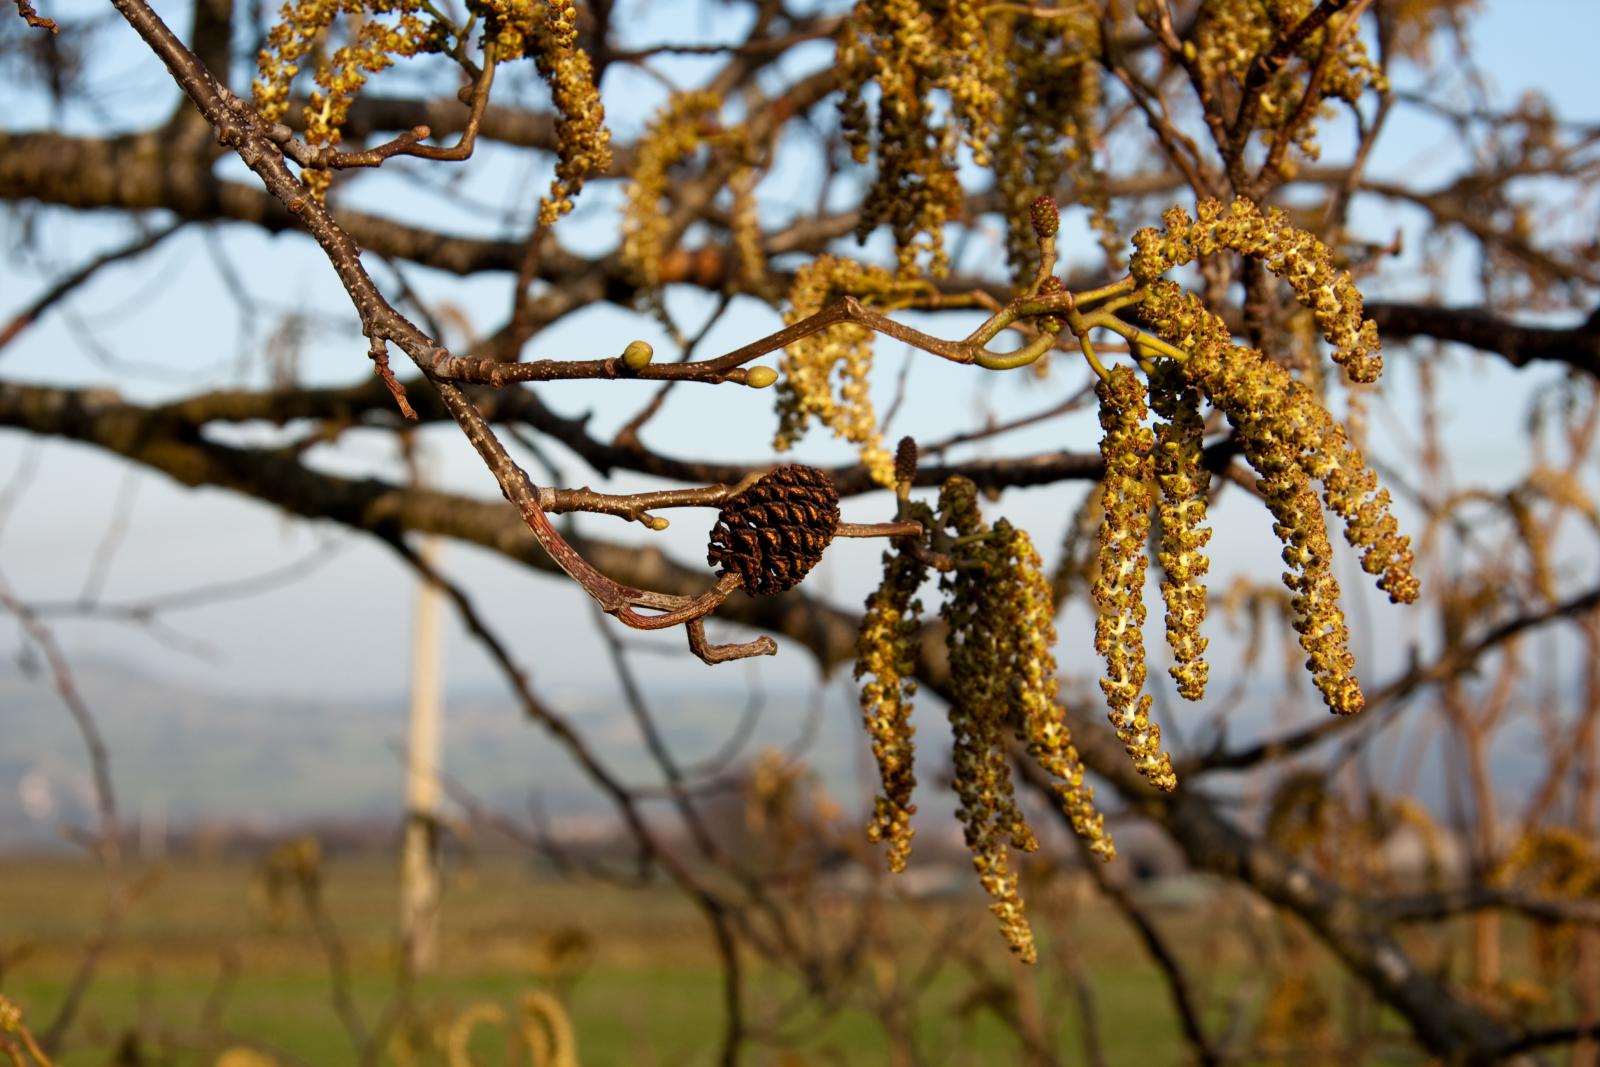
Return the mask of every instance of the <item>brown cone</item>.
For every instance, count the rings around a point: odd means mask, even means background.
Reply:
[[[721,573],[737,573],[744,590],[751,595],[771,596],[794,587],[816,565],[837,530],[839,520],[838,493],[828,473],[801,464],[778,467],[723,507],[710,534],[707,562]]]

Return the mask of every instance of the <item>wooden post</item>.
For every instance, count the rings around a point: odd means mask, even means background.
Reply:
[[[438,824],[441,682],[440,589],[433,583],[424,581],[418,588],[414,617],[409,727],[406,764],[406,815],[401,874],[401,928],[406,964],[411,975],[431,970],[437,959],[440,886]],[[440,539],[430,536],[423,541],[419,555],[434,568],[440,556]]]

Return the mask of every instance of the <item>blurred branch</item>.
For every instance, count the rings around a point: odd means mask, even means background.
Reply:
[[[468,631],[483,647],[502,674],[529,719],[543,726],[569,753],[582,770],[615,804],[628,830],[646,857],[660,864],[678,886],[694,900],[709,923],[723,965],[725,1018],[719,1063],[732,1067],[737,1064],[745,1033],[742,996],[743,970],[726,903],[698,880],[645,822],[632,792],[610,772],[568,721],[535,697],[525,673],[512,658],[508,649],[487,623],[466,593],[410,548],[398,534],[391,532],[385,539],[392,549],[425,579],[439,586],[451,600]]]
[[[1224,1063],[1226,1059],[1205,1030],[1193,985],[1179,957],[1152,919],[1133,897],[1127,888],[1112,881],[1099,858],[1090,854],[1080,837],[1075,836],[1085,868],[1093,879],[1100,894],[1110,901],[1134,930],[1147,953],[1160,971],[1180,1024],[1181,1029],[1197,1063],[1210,1067]],[[1054,795],[1032,776],[1027,781],[1037,789],[1048,804],[1055,805]]]
[[[1414,666],[1403,675],[1373,692],[1368,699],[1368,712],[1362,716],[1324,719],[1312,726],[1235,750],[1218,750],[1179,761],[1180,773],[1202,773],[1220,770],[1241,770],[1295,754],[1356,727],[1377,728],[1385,720],[1372,714],[1391,709],[1422,688],[1454,678],[1473,669],[1480,657],[1529,630],[1584,614],[1600,606],[1600,587],[1545,609],[1513,618],[1497,626],[1473,642],[1451,648],[1427,666]]]
[[[1480,307],[1444,307],[1379,301],[1367,304],[1366,310],[1386,339],[1406,339],[1424,337],[1446,342],[1459,343],[1502,356],[1511,366],[1524,367],[1535,361],[1562,362],[1600,379],[1600,309],[1577,327],[1557,328],[1518,324]]]
[[[51,307],[65,299],[94,279],[102,269],[117,262],[136,257],[153,248],[180,229],[184,223],[180,222],[145,232],[131,242],[92,259],[54,284],[0,328],[0,351],[11,343],[30,326],[39,320]]]
[[[1493,909],[1515,912],[1544,922],[1600,925],[1600,900],[1570,900],[1536,896],[1512,889],[1489,885],[1476,885],[1419,894],[1375,898],[1370,906],[1392,922],[1421,922],[1447,919],[1464,913]]]
[[[1456,993],[1446,984],[1418,968],[1382,918],[1340,886],[1324,879],[1299,862],[1223,819],[1210,798],[1192,786],[1172,794],[1155,794],[1124,757],[1119,742],[1080,709],[1067,708],[1073,738],[1087,766],[1109,781],[1129,804],[1162,827],[1195,868],[1247,885],[1263,898],[1299,918],[1371,993],[1401,1016],[1424,1047],[1447,1062],[1486,1065],[1510,1036],[1505,1026]],[[1017,764],[1025,783],[1048,792],[1051,779],[1030,760]],[[1068,830],[1067,817],[1051,805]]]
[[[114,863],[118,853],[119,833],[116,799],[111,775],[109,752],[94,716],[82,695],[67,659],[50,628],[41,621],[31,607],[20,600],[4,576],[0,574],[0,604],[15,616],[26,635],[44,655],[56,692],[66,707],[79,733],[89,758],[97,818],[95,837],[97,855],[107,864]]]

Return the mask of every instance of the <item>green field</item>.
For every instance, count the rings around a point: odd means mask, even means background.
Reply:
[[[384,1062],[404,1061],[408,1047],[437,1044],[466,1006],[489,1001],[510,1010],[527,990],[547,989],[568,1006],[584,1066],[711,1063],[723,1016],[720,968],[702,917],[686,899],[667,888],[632,889],[535,875],[512,858],[487,859],[450,877],[445,904],[440,967],[411,990],[408,1013],[399,1013],[393,864],[382,857],[326,860],[322,868],[325,904],[348,958],[351,1001],[368,1032],[404,1014],[411,1045],[394,1036],[379,1044]],[[98,966],[60,1057],[67,1067],[114,1062],[211,1064],[223,1048],[243,1043],[272,1052],[280,1063],[357,1063],[355,1045],[333,1004],[328,955],[299,904],[291,900],[276,917],[249,861],[176,862],[155,871]],[[997,1013],[1032,1007],[1062,1063],[1084,1063],[1078,989],[1045,944],[1045,964],[1026,972],[1008,959],[978,897],[911,905],[885,919],[905,953],[877,957],[843,981],[834,1008],[806,1007],[795,978],[748,958],[748,1020],[775,1037],[754,1047],[749,1063],[887,1064],[888,1042],[871,994],[928,956],[928,948],[952,918],[964,929],[954,949],[915,998],[911,1027],[932,1063],[1019,1063],[1018,1042]],[[35,1030],[43,1030],[57,1008],[106,905],[105,885],[91,866],[66,860],[0,859],[0,989],[22,1007]],[[1041,937],[1066,934],[1089,982],[1108,1063],[1181,1063],[1184,1048],[1162,980],[1115,911],[1093,894],[1076,892],[1060,907],[1040,904]],[[1197,977],[1220,1012],[1222,987],[1235,982],[1244,962],[1224,948],[1203,956],[1217,965]],[[1201,911],[1168,911],[1163,922],[1178,941],[1200,945],[1215,927]],[[473,1031],[473,1059],[480,1065],[505,1061],[505,1031],[486,1023]],[[842,897],[815,910],[814,937],[842,933],[852,904]],[[424,1049],[417,1062],[443,1062],[441,1053]]]

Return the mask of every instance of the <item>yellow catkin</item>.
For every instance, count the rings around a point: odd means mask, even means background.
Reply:
[[[1341,608],[1321,503],[1313,490],[1309,470],[1321,469],[1318,404],[1279,367],[1256,350],[1235,345],[1221,321],[1170,282],[1159,281],[1151,284],[1143,307],[1145,319],[1158,334],[1189,353],[1182,367],[1186,378],[1229,418],[1248,461],[1258,474],[1260,491],[1275,521],[1273,528],[1284,545],[1284,583],[1293,593],[1294,627],[1308,656],[1307,667],[1330,710],[1343,715],[1360,711],[1365,704],[1348,650],[1348,631]]]
[[[279,121],[288,110],[291,83],[300,70],[299,63],[310,52],[341,10],[340,0],[294,0],[280,8],[279,20],[269,31],[257,59],[258,75],[252,87],[257,110],[268,121]]]
[[[858,237],[886,225],[894,236],[902,274],[923,269],[941,275],[948,267],[942,228],[959,217],[964,203],[958,176],[966,151],[978,166],[992,167],[1008,224],[1007,248],[1018,278],[1030,276],[1035,249],[1024,215],[1028,203],[1070,179],[1072,200],[1090,205],[1097,228],[1110,222],[1104,187],[1094,163],[1100,128],[1099,24],[1091,9],[1067,9],[1046,19],[977,0],[859,0],[839,34],[836,64],[842,85],[841,126],[856,161],[876,163],[874,180],[863,198]]]
[[[840,33],[836,62],[844,92],[841,102],[841,128],[856,160],[863,163],[876,154],[877,174],[862,201],[857,235],[863,239],[877,226],[887,224],[894,236],[902,273],[915,273],[923,256],[933,274],[945,273],[948,263],[943,237],[943,224],[959,213],[964,196],[953,160],[960,139],[957,129],[937,119],[933,99],[946,63],[940,21],[917,0],[859,0]],[[868,84],[878,87],[876,122],[869,115]]]
[[[523,995],[519,1022],[524,1042],[529,1051],[530,1067],[579,1067],[576,1037],[570,1015],[562,1003],[550,993],[536,990]]]
[[[766,260],[756,192],[758,176],[754,167],[744,166],[739,168],[729,180],[732,202],[729,227],[737,264],[739,285],[745,292],[764,295],[769,288],[766,277]]]
[[[1153,433],[1143,424],[1147,412],[1144,387],[1129,366],[1118,366],[1097,387],[1103,436],[1100,448],[1106,465],[1102,499],[1103,511],[1098,568],[1091,592],[1099,611],[1095,634],[1096,650],[1106,659],[1107,675],[1099,682],[1107,701],[1110,719],[1136,768],[1156,787],[1168,792],[1177,786],[1169,754],[1161,749],[1161,730],[1150,718],[1151,696],[1142,692],[1147,670],[1142,628],[1146,615],[1142,596],[1147,566],[1146,547],[1151,505]]]
[[[985,596],[986,578],[994,559],[987,541],[972,541],[961,566],[940,579],[947,598],[940,612],[949,627],[948,646],[951,675],[949,719],[952,728],[954,784],[961,805],[957,813],[982,886],[995,902],[990,907],[1011,950],[1028,963],[1036,960],[1036,950],[1019,889],[1017,872],[1010,866],[1009,847],[1030,850],[1038,847],[1017,807],[1004,745],[1006,703],[1001,661],[994,599]],[[984,532],[977,507],[975,486],[965,479],[951,479],[940,494],[941,521],[959,537],[976,537]]]
[[[505,1013],[499,1005],[489,1002],[480,1002],[468,1006],[453,1019],[449,1027],[446,1045],[447,1062],[450,1067],[475,1067],[469,1051],[474,1031],[481,1025],[504,1023]]]
[[[391,66],[396,58],[446,50],[452,30],[446,23],[422,17],[432,9],[421,0],[292,0],[283,7],[258,56],[258,76],[252,87],[257,108],[266,119],[277,122],[288,109],[292,86],[305,58],[326,44],[340,14],[352,22],[348,40],[317,67],[303,116],[305,141],[317,148],[337,148],[350,106],[371,76]],[[496,63],[531,56],[551,91],[557,117],[556,175],[540,207],[540,223],[551,224],[568,211],[586,176],[610,167],[610,137],[590,58],[577,44],[577,7],[571,2],[534,3],[530,0],[485,0],[475,8],[483,19],[484,63]],[[315,196],[321,200],[331,181],[331,170],[312,166],[302,177]]]
[[[7,997],[0,995],[0,1033],[12,1033],[19,1032],[22,1024],[23,1015],[19,1007]]]
[[[926,578],[927,567],[905,551],[885,552],[882,584],[868,597],[857,645],[856,679],[867,679],[860,693],[861,706],[883,790],[875,800],[868,835],[873,842],[888,842],[888,867],[895,872],[903,871],[910,853],[913,831],[909,821],[916,808],[912,801],[916,780],[913,767],[915,727],[909,722],[915,690],[916,642],[921,605],[915,594]],[[922,507],[920,517],[931,527],[932,514]]]
[[[296,0],[281,7],[279,22],[273,26],[258,57],[258,77],[252,85],[257,108],[265,118],[277,122],[287,110],[293,81],[300,70],[300,63],[330,35],[336,18],[342,13],[355,24],[348,40],[318,66],[312,77],[317,88],[310,93],[303,114],[305,141],[318,148],[337,148],[350,106],[370,76],[390,67],[396,58],[439,49],[442,39],[436,24],[423,20],[421,0]],[[308,167],[302,178],[315,197],[322,199],[331,181],[331,170]]]
[[[256,1050],[242,1046],[235,1046],[223,1050],[214,1062],[213,1067],[278,1067],[278,1061],[272,1057]]]
[[[1312,234],[1294,227],[1278,208],[1264,212],[1249,200],[1239,198],[1225,209],[1217,200],[1203,200],[1197,206],[1198,220],[1177,206],[1163,214],[1164,229],[1144,228],[1133,235],[1135,250],[1129,270],[1141,284],[1148,283],[1174,267],[1227,250],[1259,260],[1268,271],[1287,281],[1300,303],[1310,310],[1325,339],[1333,346],[1333,360],[1344,368],[1353,382],[1375,382],[1381,371],[1380,342],[1375,322],[1364,318],[1364,302],[1349,273],[1335,269],[1331,251]]]
[[[1037,264],[1037,243],[1028,222],[1028,206],[1041,194],[1061,195],[1063,201],[1089,207],[1091,223],[1111,249],[1120,251],[1122,236],[1113,223],[1102,169],[1097,162],[1101,125],[1102,88],[1098,15],[1087,4],[1047,20],[1011,13],[991,13],[984,22],[988,32],[987,54],[1003,61],[1003,72],[992,80],[1001,94],[985,150],[995,174],[994,183],[1007,224],[1006,246],[1014,277],[1020,283],[1031,277]],[[964,65],[982,76],[983,64],[971,62]]]
[[[1201,633],[1207,610],[1207,588],[1203,581],[1210,567],[1204,549],[1212,534],[1205,525],[1210,474],[1204,464],[1203,428],[1198,395],[1184,378],[1180,368],[1164,361],[1149,375],[1151,406],[1164,421],[1157,428],[1153,457],[1154,472],[1160,488],[1160,560],[1164,576],[1161,589],[1166,608],[1166,635],[1176,663],[1169,671],[1184,699],[1201,700],[1209,674],[1204,656],[1208,641]]]
[[[621,261],[639,283],[648,289],[659,288],[663,258],[669,250],[664,245],[671,231],[670,212],[662,209],[669,187],[668,169],[691,154],[715,134],[715,123],[722,99],[710,91],[692,91],[674,95],[653,118],[638,143],[637,156],[631,180],[626,189],[622,225]]]
[[[980,518],[975,484],[959,476],[946,482],[940,494],[939,524],[955,538],[956,567],[941,576],[951,678],[949,716],[953,737],[954,785],[961,805],[957,813],[982,886],[993,899],[991,909],[1010,948],[1027,963],[1036,960],[1036,950],[1010,851],[1033,852],[1039,844],[1015,799],[1007,737],[1014,738],[1052,779],[1052,789],[1074,829],[1094,853],[1109,860],[1116,852],[1094,800],[1057,696],[1054,615],[1051,587],[1029,536],[1002,519],[991,528]]]
[[[1408,538],[1400,534],[1398,524],[1390,510],[1390,493],[1378,485],[1376,476],[1345,431],[1305,387],[1293,382],[1290,387],[1297,409],[1303,413],[1305,424],[1315,437],[1315,445],[1304,453],[1302,463],[1308,473],[1323,484],[1325,503],[1344,520],[1346,541],[1361,553],[1361,565],[1367,573],[1378,576],[1377,585],[1396,603],[1414,602],[1421,587],[1413,573],[1414,555]]]
[[[893,456],[884,444],[870,396],[873,332],[852,323],[841,323],[786,346],[780,361],[776,401],[780,424],[773,444],[777,451],[789,450],[815,418],[836,436],[855,445],[874,482],[891,489],[895,484]],[[824,255],[796,272],[784,321],[791,324],[812,315],[840,296],[882,297],[895,291],[894,277],[882,268]]]
[[[1415,601],[1420,586],[1413,573],[1414,553],[1391,512],[1391,499],[1345,430],[1306,385],[1292,378],[1285,369],[1243,349],[1231,356],[1185,364],[1185,373],[1203,392],[1227,386],[1217,371],[1237,366],[1261,381],[1256,392],[1269,402],[1253,416],[1271,420],[1271,432],[1281,437],[1310,477],[1322,483],[1324,504],[1344,521],[1345,540],[1360,553],[1363,570],[1378,577],[1378,585],[1396,604]],[[1203,343],[1209,351],[1232,350],[1232,338],[1220,320],[1170,281],[1152,281],[1143,307],[1161,335],[1187,351]],[[1359,333],[1365,333],[1370,322],[1362,324]],[[1360,317],[1359,305],[1351,314]]]
[[[1354,105],[1367,90],[1385,91],[1388,83],[1383,71],[1370,57],[1359,33],[1345,32],[1346,15],[1336,14],[1320,29],[1306,37],[1291,60],[1271,74],[1259,94],[1256,122],[1269,142],[1286,137],[1310,159],[1319,158],[1316,121],[1323,108],[1322,101],[1337,100]],[[1283,34],[1312,11],[1317,0],[1203,0],[1191,36],[1194,43],[1194,61],[1202,77],[1214,86],[1226,82],[1241,86],[1259,55],[1271,50]],[[1310,107],[1301,109],[1309,86],[1307,69],[1322,62],[1328,34],[1340,35],[1338,47],[1330,49]]]
[[[549,87],[557,115],[557,162],[549,193],[541,200],[539,216],[542,225],[550,225],[572,210],[573,200],[589,175],[604,173],[611,165],[610,131],[605,124],[605,114],[589,55],[577,45],[577,11],[575,3],[546,0],[543,17],[535,25],[535,66]]]
[[[1054,779],[1052,787],[1075,832],[1086,841],[1091,852],[1110,860],[1116,852],[1102,815],[1093,807],[1093,789],[1084,781],[1084,769],[1057,697],[1054,610],[1051,588],[1029,534],[1001,520],[995,524],[995,556],[1005,567],[1001,575],[991,577],[990,595],[1000,600],[1006,624],[999,634],[1001,668],[1009,682],[1007,689],[1017,739],[1025,745],[1029,756]]]

